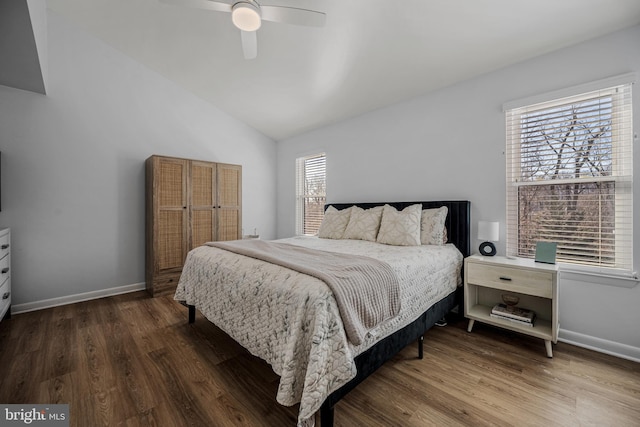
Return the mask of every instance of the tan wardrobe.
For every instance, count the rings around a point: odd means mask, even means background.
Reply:
[[[241,218],[241,166],[153,155],[146,160],[146,288],[152,296],[173,293],[179,280],[182,268],[188,251],[209,241],[216,241],[240,239],[242,231]]]

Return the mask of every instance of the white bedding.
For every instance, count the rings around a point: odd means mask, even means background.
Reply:
[[[378,341],[410,323],[435,303],[452,292],[460,283],[460,272],[463,256],[453,245],[391,246],[368,241],[320,239],[315,237],[295,237],[278,241],[328,251],[364,255],[389,263],[400,280],[402,313],[375,328],[358,347],[348,341],[342,325],[335,299],[326,284],[319,279],[262,261],[209,246],[198,247],[189,253],[174,298],[194,306],[205,316],[253,354],[268,362],[281,378],[276,400],[287,407],[300,402],[299,425],[310,423],[326,397],[355,376],[354,357],[368,349]]]

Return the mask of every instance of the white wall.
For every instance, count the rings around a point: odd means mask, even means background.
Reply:
[[[479,220],[499,220],[501,224],[501,239],[498,245],[498,254],[505,254],[505,130],[502,106],[505,102],[634,71],[640,71],[640,25],[635,27],[508,67],[445,89],[289,139],[278,143],[278,237],[291,236],[295,231],[294,169],[295,157],[322,151],[327,153],[327,193],[329,202],[370,201],[402,201],[440,199],[469,199],[472,203],[472,234]],[[640,336],[637,332],[640,302],[640,286],[630,289],[583,282],[564,280],[560,289],[560,314],[561,338],[640,360]],[[635,268],[640,268],[640,216],[636,215],[634,224]],[[634,129],[640,129],[640,90],[634,86]],[[640,178],[640,151],[636,140],[634,160],[636,183]],[[640,212],[640,185],[635,184],[635,211]],[[472,246],[479,244],[472,236]]]
[[[57,299],[144,283],[144,160],[152,154],[175,156],[239,164],[243,165],[243,219],[245,231],[256,229],[266,238],[275,238],[276,162],[275,142],[88,35],[49,11],[47,26],[48,65],[47,96],[0,86],[0,145],[2,168],[0,226],[12,228],[12,280],[14,308],[36,306],[44,300]]]

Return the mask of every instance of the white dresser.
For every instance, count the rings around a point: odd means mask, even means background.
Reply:
[[[0,320],[10,317],[11,295],[11,284],[10,263],[11,259],[10,252],[10,228],[2,228],[0,231],[0,306]]]

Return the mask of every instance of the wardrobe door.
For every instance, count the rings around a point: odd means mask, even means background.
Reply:
[[[203,245],[207,242],[216,240],[216,164],[210,162],[190,161],[190,179],[191,209],[190,213],[191,233],[190,249]]]
[[[242,209],[242,167],[239,165],[234,165],[219,163],[217,165],[217,183],[218,187],[217,194],[217,240],[220,241],[241,239],[242,235],[242,219],[241,215]]]
[[[158,213],[157,224],[157,252],[158,274],[175,269],[181,270],[186,256],[188,236],[187,232],[188,210],[187,187],[187,162],[183,160],[162,158],[158,162],[159,166],[157,184],[157,209]]]
[[[166,294],[175,290],[188,249],[188,160],[152,156],[147,161],[146,167],[147,185],[147,199],[146,274],[146,287],[152,295]]]

